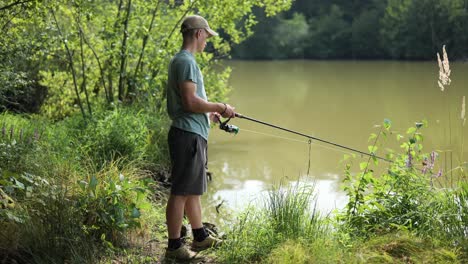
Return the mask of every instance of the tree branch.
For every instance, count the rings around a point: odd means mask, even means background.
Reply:
[[[133,82],[131,82],[128,88],[126,97],[129,98],[130,94],[135,92],[136,88],[136,81],[138,74],[138,73],[141,68],[141,62],[144,55],[144,54],[148,39],[154,25],[155,18],[161,2],[161,0],[158,0],[157,4],[152,13],[152,16],[150,24],[147,32],[143,38],[142,48],[139,57],[135,70],[133,77]]]
[[[20,1],[14,2],[5,6],[1,7],[0,6],[0,11],[6,10],[18,5],[26,3],[36,1],[34,0],[29,0],[25,1]]]
[[[124,31],[121,50],[121,60],[119,78],[118,95],[118,99],[123,102],[124,96],[124,81],[126,73],[127,48],[128,30],[128,25],[131,12],[131,0],[128,0],[127,11],[126,17],[124,23]]]
[[[102,66],[98,55],[95,50],[91,45],[87,38],[86,37],[82,28],[81,29],[81,25],[79,25],[80,32],[82,32],[84,41],[91,50],[93,53],[96,60],[97,61],[101,76],[101,78],[100,78],[104,89],[107,102],[111,102],[106,85],[104,78],[105,74],[104,70]]]
[[[86,80],[87,82],[86,68],[86,64],[84,54],[84,49],[83,45],[84,39],[83,33],[80,21],[81,9],[79,15],[78,13],[77,23],[79,28],[80,42],[80,52],[82,71],[82,89],[84,90],[85,94],[86,101],[88,108],[89,113],[91,118],[92,118],[92,111],[89,99],[89,97],[87,89],[87,85]]]
[[[164,50],[166,49],[170,39],[174,33],[176,29],[181,22],[186,16],[194,7],[194,6],[197,1],[198,0],[194,0],[184,13],[179,19],[174,26],[167,38],[162,48],[162,50]],[[151,80],[154,80],[158,74],[159,72],[159,67],[152,71],[152,76]]]
[[[66,41],[65,41],[59,25],[54,11],[52,10],[54,9],[50,9],[50,13],[51,12],[57,27],[58,32],[61,39],[64,44],[67,54],[69,58],[69,62],[72,74],[74,86],[74,88],[77,98],[78,104],[82,113],[84,119],[86,119],[86,114],[83,107],[79,94],[77,82],[76,77],[76,73],[74,68],[73,57],[73,56],[68,46]]]
[[[148,39],[153,27],[156,14],[160,4],[161,0],[159,0],[154,10],[153,9],[152,17],[149,28],[147,33],[144,37],[143,40],[142,49],[140,54],[139,59],[137,63],[134,75],[136,77],[140,68],[142,58],[144,54],[145,49],[147,42]]]

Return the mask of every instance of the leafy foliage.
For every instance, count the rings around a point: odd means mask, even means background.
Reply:
[[[0,78],[0,87],[6,87],[3,98],[8,99],[9,93],[18,91],[23,94],[29,94],[38,87],[47,88],[48,94],[42,112],[55,119],[60,119],[78,110],[86,117],[92,117],[94,108],[119,102],[129,103],[140,102],[155,106],[157,111],[164,107],[166,70],[168,61],[180,48],[181,38],[178,30],[182,19],[187,15],[196,13],[205,16],[215,30],[222,31],[228,41],[222,38],[213,38],[208,52],[200,56],[197,60],[204,71],[206,89],[212,100],[223,100],[228,92],[227,81],[230,70],[219,66],[219,60],[228,56],[231,46],[242,41],[252,33],[251,28],[255,23],[255,17],[252,13],[252,7],[258,7],[264,9],[267,15],[271,16],[290,7],[292,1],[241,1],[237,0],[221,1],[169,1],[157,0],[147,1],[139,0],[103,1],[61,0],[59,1],[36,1],[23,5],[15,5],[0,11],[12,19],[3,21],[6,34],[0,36],[1,43],[5,43],[0,51],[6,60],[0,67],[6,77]],[[22,76],[32,76],[33,83],[25,83],[19,88],[17,80]],[[24,61],[11,60],[20,54]],[[11,83],[15,87],[2,85]],[[32,64],[33,68],[23,67]]]
[[[392,160],[385,172],[377,176],[371,166],[372,157],[368,162],[359,163],[361,173],[354,175],[350,172],[351,164],[347,165],[345,181],[345,190],[349,198],[346,210],[337,217],[339,223],[343,225],[339,228],[352,237],[371,237],[403,231],[409,231],[419,236],[457,244],[461,248],[466,248],[466,236],[465,213],[467,205],[465,197],[466,187],[463,179],[456,184],[456,189],[441,189],[447,179],[441,169],[437,170],[437,152],[423,153],[423,137],[420,131],[427,123],[418,123],[413,127],[408,129],[405,137],[397,133],[397,140],[406,139],[400,146],[402,150],[401,154],[395,155],[392,151],[386,156]],[[375,153],[380,138],[385,138],[392,133],[390,123],[386,122],[381,128],[379,134],[374,134],[369,138],[375,142],[368,148]],[[372,160],[377,164],[377,158]]]
[[[340,0],[320,1],[296,0],[292,5],[291,9],[271,18],[264,16],[260,10],[256,11],[259,22],[252,30],[256,33],[244,42],[234,47],[233,52],[235,57],[245,59],[289,59],[293,58],[322,59],[413,59],[432,59],[438,48],[445,44],[450,48],[451,52],[450,56],[456,59],[465,59],[468,55],[468,50],[466,46],[468,26],[467,22],[468,10],[468,5],[466,1],[458,0],[394,0],[378,1],[374,0],[358,1],[344,1]],[[293,48],[287,50],[283,49],[286,43]],[[306,18],[299,24],[297,23],[300,16]],[[295,35],[303,36],[300,42]],[[278,34],[280,31],[288,34]],[[302,33],[305,28],[306,32]]]

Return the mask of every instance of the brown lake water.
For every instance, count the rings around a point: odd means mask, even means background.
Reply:
[[[461,117],[462,96],[468,97],[468,63],[451,63],[451,84],[443,93],[437,85],[438,75],[438,62],[341,61],[300,61],[230,61],[225,63],[233,68],[230,83],[233,89],[228,103],[236,107],[236,111],[247,116],[330,141],[367,152],[369,134],[379,132],[375,125],[381,125],[386,118],[392,121],[392,131],[405,135],[406,130],[416,122],[426,119],[429,125],[421,131],[424,136],[424,149],[428,152],[435,150],[452,150],[452,155],[441,153],[435,169],[450,170],[450,164],[455,167],[468,161],[468,120],[463,127]],[[348,201],[342,190],[342,180],[344,176],[344,163],[340,162],[348,151],[314,141],[310,146],[310,170],[308,139],[246,120],[237,118],[229,121],[241,129],[236,136],[215,128],[211,130],[209,142],[209,169],[213,174],[213,181],[209,183],[208,192],[203,198],[205,218],[210,221],[220,221],[226,209],[242,210],[248,205],[261,206],[262,200],[271,186],[280,182],[293,183],[298,181],[316,183],[317,206],[323,213],[342,208]],[[399,151],[396,141],[392,135],[387,146]],[[357,155],[353,163],[358,164],[368,158]],[[219,215],[214,208],[222,202]],[[384,151],[376,154],[384,156]]]

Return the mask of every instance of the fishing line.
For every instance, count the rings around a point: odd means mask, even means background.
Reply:
[[[251,133],[263,135],[285,140],[302,143],[307,143],[309,147],[308,148],[308,163],[307,176],[311,175],[310,174],[311,158],[311,145],[314,144],[317,146],[319,146],[330,150],[339,152],[344,153],[349,155],[353,155],[352,153],[348,152],[338,149],[330,147],[320,144],[313,142],[311,138],[307,141],[306,141],[284,137],[267,133],[260,132],[252,130],[244,129],[242,130]]]
[[[354,152],[360,153],[362,155],[370,156],[369,157],[386,161],[392,163],[392,161],[388,159],[377,156],[373,153],[368,153],[336,143],[315,137],[302,133],[292,130],[275,125],[246,116],[236,113],[236,117],[258,123],[278,129],[291,133],[298,135],[317,141],[331,145]],[[239,130],[239,128],[226,123],[229,122],[230,118],[221,124],[220,128],[228,132],[233,132],[237,133]]]
[[[257,134],[268,136],[290,141],[302,143],[309,143],[309,141],[306,141],[284,137],[267,133],[260,132],[252,130],[244,129],[243,127],[242,131],[244,131]],[[353,153],[339,149],[320,144],[311,140],[310,139],[310,144],[315,144],[313,145],[317,146],[330,150],[346,154],[351,155],[353,155]]]
[[[242,131],[250,132],[251,133],[258,134],[271,137],[287,140],[302,143],[309,143],[309,141],[296,139],[292,138],[284,137],[266,133],[256,131],[243,128]],[[354,155],[351,152],[335,148],[334,148],[324,145],[318,143],[313,141],[314,140],[310,140],[310,144],[324,148],[330,150],[334,151],[339,152],[350,155]]]
[[[308,141],[301,140],[289,138],[288,137],[284,137],[276,135],[265,133],[252,130],[244,129],[243,127],[242,131],[250,132],[253,133],[268,136],[277,138],[286,140],[293,141],[301,143],[307,143]]]
[[[302,133],[288,129],[275,125],[249,117],[236,113],[236,117],[258,123],[278,129],[291,133],[305,137],[310,140],[315,140],[327,144],[332,145],[336,147],[358,153],[362,155],[368,156],[372,158],[386,161],[390,163],[394,163],[390,160],[382,157],[377,156],[373,153],[368,153],[336,143],[315,137]],[[220,129],[221,129],[227,132],[236,134],[239,132],[239,128],[236,126],[227,123],[232,119],[230,118],[225,121],[220,123]]]

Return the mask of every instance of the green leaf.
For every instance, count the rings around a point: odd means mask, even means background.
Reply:
[[[152,204],[148,202],[143,202],[139,204],[139,209],[148,210],[150,210],[152,208]]]
[[[367,162],[361,162],[360,165],[359,164],[361,170],[363,170],[367,168],[368,164]]]
[[[397,141],[399,141],[404,138],[404,136],[400,134],[397,134],[396,139],[397,137]]]
[[[25,189],[25,185],[21,182],[16,179],[15,180],[15,186],[20,189],[24,190]]]
[[[113,180],[109,180],[109,187],[111,191],[115,191],[116,190],[116,186]]]
[[[369,142],[373,140],[373,139],[377,138],[377,135],[374,133],[373,133],[369,136],[368,141]]]
[[[391,120],[389,119],[384,119],[384,126],[387,130],[390,129],[391,125]]]
[[[81,190],[84,191],[86,190],[86,187],[88,184],[86,181],[82,180],[78,182],[78,184]]]
[[[419,141],[423,141],[423,137],[420,133],[416,133],[415,136],[416,140]]]
[[[134,207],[133,206],[132,215],[131,213],[132,218],[139,218],[141,215],[140,210],[138,208]]]
[[[416,128],[414,127],[410,127],[407,131],[406,133],[409,134],[411,134],[415,132],[416,130]]]
[[[97,185],[98,185],[98,181],[96,177],[93,175],[90,180],[89,184],[89,188],[91,192],[95,193]]]
[[[368,146],[368,149],[371,154],[375,153],[377,151],[378,147],[376,146]]]

